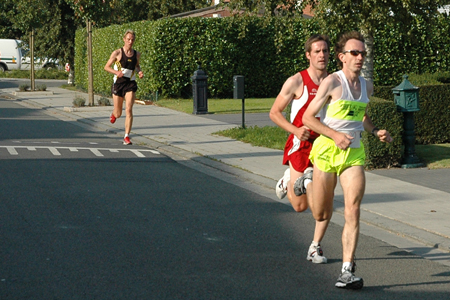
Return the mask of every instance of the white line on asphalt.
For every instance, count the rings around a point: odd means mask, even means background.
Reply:
[[[132,152],[138,157],[145,157],[145,155],[143,155],[140,151],[136,150],[129,150]]]
[[[99,157],[103,157],[104,155],[97,149],[93,148],[91,149],[90,149],[93,154]]]
[[[18,153],[15,148],[16,147],[9,147],[7,146],[6,148],[10,154],[11,155],[18,155]]]
[[[60,156],[62,154],[54,147],[48,147],[49,151],[54,155],[56,156]]]
[[[57,156],[61,156],[60,150],[68,150],[72,152],[78,152],[81,150],[89,150],[95,155],[99,157],[105,157],[100,151],[108,151],[112,153],[118,153],[121,151],[128,151],[132,153],[141,158],[145,158],[145,155],[142,153],[149,152],[157,155],[161,154],[159,152],[154,150],[148,149],[149,150],[143,149],[134,149],[102,148],[76,147],[59,147],[37,146],[0,146],[0,148],[6,148],[10,155],[19,155],[16,149],[21,148],[26,149],[30,151],[35,151],[38,149],[48,149],[53,155]]]

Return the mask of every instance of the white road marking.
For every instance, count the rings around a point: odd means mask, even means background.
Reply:
[[[104,155],[97,149],[93,148],[91,149],[90,149],[93,154],[99,157],[103,157]]]
[[[15,148],[16,147],[7,146],[6,148],[10,154],[11,155],[18,155],[18,153]]]
[[[55,156],[61,156],[60,150],[68,150],[72,152],[78,152],[81,150],[87,150],[91,152],[98,157],[104,157],[103,151],[108,151],[112,153],[116,153],[128,151],[140,158],[144,158],[146,157],[144,153],[150,153],[158,155],[160,154],[159,152],[154,150],[148,149],[130,149],[108,148],[100,148],[78,147],[60,147],[38,146],[22,146],[17,145],[13,146],[0,146],[0,149],[3,148],[7,150],[10,155],[19,155],[16,149],[26,149],[29,151],[37,151],[37,149],[47,149]]]
[[[61,153],[54,147],[48,147],[49,151],[54,155],[57,156],[61,156]]]

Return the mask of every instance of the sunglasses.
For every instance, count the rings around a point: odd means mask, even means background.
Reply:
[[[366,51],[352,50],[347,50],[342,52],[343,54],[348,53],[352,54],[351,55],[356,57],[357,56],[360,54],[361,54],[363,58],[364,57],[368,54],[367,53]]]

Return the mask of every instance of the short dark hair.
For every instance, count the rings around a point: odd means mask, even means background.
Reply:
[[[343,52],[344,50],[345,45],[349,39],[355,39],[365,43],[364,37],[363,36],[360,32],[354,31],[349,31],[351,32],[346,32],[339,35],[338,39],[335,45],[335,54],[337,62],[340,68],[344,67],[342,62],[339,58],[339,54]]]
[[[305,48],[305,53],[309,53],[311,52],[312,44],[319,41],[323,41],[327,43],[328,50],[330,50],[331,44],[328,36],[327,35],[315,34],[311,36],[310,37],[305,43],[304,50]]]

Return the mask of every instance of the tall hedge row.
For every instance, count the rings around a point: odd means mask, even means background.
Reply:
[[[303,45],[309,35],[321,31],[313,19],[300,19],[244,17],[246,18],[202,18],[164,19],[156,21],[143,21],[93,30],[94,92],[102,94],[109,94],[113,76],[102,70],[112,51],[123,46],[122,36],[126,29],[132,28],[137,34],[134,48],[142,52],[141,65],[146,77],[139,81],[138,98],[145,98],[151,93],[157,91],[165,97],[192,97],[191,77],[199,64],[207,72],[209,97],[232,97],[232,79],[234,75],[245,75],[246,97],[275,97],[286,78],[307,66]],[[401,82],[403,74],[418,73],[431,73],[450,70],[450,52],[447,48],[450,43],[450,18],[442,14],[437,21],[439,26],[432,29],[419,19],[408,37],[403,34],[399,26],[379,27],[375,32],[374,54],[374,75],[375,85],[397,85]],[[84,29],[79,29],[76,36],[75,80],[78,86],[87,89],[86,33]],[[336,62],[331,58],[329,71],[336,71]],[[329,32],[331,40],[335,41],[338,32]]]
[[[263,97],[276,95],[285,79],[307,64],[302,44],[312,32],[316,32],[316,24],[312,21],[302,19],[294,22],[278,19],[249,18],[202,18],[168,19],[111,26],[93,31],[93,47],[94,91],[103,94],[109,94],[112,77],[102,69],[112,51],[123,46],[122,35],[129,27],[137,33],[134,48],[141,52],[141,67],[146,75],[139,83],[138,97],[144,98],[149,94],[156,91],[166,97],[190,97],[192,93],[191,77],[200,65],[208,74],[208,91],[212,97],[232,97],[234,75],[244,75],[246,86],[245,93],[247,97]],[[77,30],[76,45],[75,78],[78,87],[87,88],[86,36],[84,29]]]
[[[411,33],[407,34],[402,31],[399,22],[396,26],[388,25],[384,25],[377,29],[374,35],[374,83],[379,86],[400,84],[402,80],[402,75],[416,73],[414,74],[432,73],[450,71],[450,52],[448,51],[450,43],[450,16],[443,14],[437,18],[435,27],[430,28],[430,25],[418,18],[415,25],[411,29]]]

